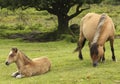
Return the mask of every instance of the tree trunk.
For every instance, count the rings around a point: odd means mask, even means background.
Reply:
[[[57,30],[59,34],[68,34],[69,32],[69,28],[68,27],[69,19],[68,21],[67,17],[60,15],[62,16],[58,16],[58,29]]]

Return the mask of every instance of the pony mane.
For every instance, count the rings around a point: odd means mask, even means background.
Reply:
[[[99,44],[95,43],[91,45],[93,46],[90,47],[90,54],[92,57],[93,54],[97,56],[98,56],[98,45]]]
[[[91,46],[92,45],[97,42],[100,35],[100,32],[103,26],[107,16],[105,13],[103,13],[100,18],[98,24],[97,29],[94,36],[93,41],[91,42]]]

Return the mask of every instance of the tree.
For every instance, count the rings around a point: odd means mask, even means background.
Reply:
[[[70,20],[80,14],[81,12],[90,8],[90,5],[89,5],[85,7],[83,7],[83,4],[88,4],[99,3],[103,0],[0,0],[0,6],[2,7],[6,7],[11,9],[15,9],[21,7],[23,9],[30,8],[28,7],[33,7],[37,9],[39,11],[46,10],[50,13],[56,15],[58,19],[58,32],[59,34],[68,33],[69,29],[68,27],[69,21]],[[75,6],[76,4],[76,10],[73,14],[69,15],[68,14],[70,10],[73,6]]]
[[[109,4],[116,5],[120,5],[120,0],[105,0],[104,3]]]

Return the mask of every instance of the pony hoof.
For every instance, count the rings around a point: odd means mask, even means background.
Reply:
[[[116,62],[117,62],[117,58],[116,60],[113,61]]]
[[[103,64],[106,62],[104,61],[100,62]]]
[[[105,60],[102,60],[101,63],[105,63]]]
[[[78,58],[81,60],[83,60],[83,58],[81,57]]]
[[[115,62],[117,62],[117,59],[111,59]]]

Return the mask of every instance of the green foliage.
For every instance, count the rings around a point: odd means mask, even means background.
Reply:
[[[39,29],[43,26],[40,24],[31,24],[33,25],[28,28],[33,31],[36,31],[41,30]]]
[[[106,4],[119,5],[120,5],[120,0],[104,0],[105,5]]]
[[[19,24],[17,24],[15,28],[15,30],[24,30],[25,28],[23,25]]]
[[[45,38],[51,40],[49,39],[56,40],[58,37],[58,40],[62,39],[66,39],[68,41],[74,42],[78,40],[79,34],[79,27],[77,30],[77,24],[79,25],[82,17],[89,12],[95,12],[100,14],[104,12],[105,13],[106,13],[111,17],[112,17],[114,24],[115,22],[116,30],[116,35],[119,35],[120,33],[120,10],[120,6],[116,6],[108,5],[104,6],[104,4],[99,5],[93,4],[92,6],[91,4],[91,9],[85,11],[80,14],[76,17],[71,20],[70,21],[70,26],[72,31],[74,34],[69,35],[64,34],[60,36],[59,35],[57,31],[56,34],[51,34],[52,33],[57,30],[57,17],[54,17],[56,16],[50,14],[46,11],[37,11],[33,8],[31,8],[24,10],[18,9],[14,11],[15,12],[5,9],[1,9],[0,12],[0,22],[1,20],[0,27],[0,38],[13,38],[18,37],[23,39],[26,38],[26,35],[29,40],[35,38],[36,40],[34,41],[39,41],[42,39],[44,39],[45,42]],[[74,6],[70,11],[70,15],[74,12],[77,6]],[[74,37],[74,35],[75,33],[76,37]],[[30,35],[31,38],[28,38]],[[33,38],[32,36],[33,34]],[[49,34],[50,33],[50,36]],[[43,37],[44,36],[46,37]]]
[[[30,7],[34,8],[39,11],[44,10],[45,10],[52,14],[57,16],[58,20],[58,29],[57,29],[60,35],[61,34],[68,33],[69,31],[68,27],[69,21],[70,20],[80,14],[81,12],[90,8],[90,6],[87,6],[83,8],[83,6],[82,8],[83,4],[90,4],[99,3],[103,0],[96,0],[98,1],[94,0],[25,0],[27,1],[21,0],[1,0],[2,5],[1,3],[0,6],[3,8],[8,8],[14,10],[18,8],[24,9],[28,8],[32,8]],[[77,5],[76,10],[75,12],[70,15],[68,15],[70,9],[74,6]],[[23,20],[24,22],[24,18],[21,17],[24,17],[22,13],[22,15],[18,15],[20,16],[20,20]],[[25,21],[24,23],[26,23]]]
[[[78,41],[79,37],[79,36],[72,37],[74,36],[67,34],[63,34],[60,36],[60,40],[65,40],[67,42],[76,43]]]
[[[0,15],[0,22],[1,20],[0,29],[1,33],[0,34],[0,38],[18,38],[16,37],[25,38],[21,36],[26,36],[26,34],[33,32],[38,32],[36,33],[40,32],[38,33],[43,32],[41,33],[46,32],[50,32],[54,30],[55,30],[55,25],[56,25],[55,21],[51,20],[53,19],[48,19],[54,16],[51,15],[47,13],[49,12],[43,11],[39,12],[32,8],[28,9],[27,9],[23,11],[20,9],[14,10],[16,11],[12,11],[5,9],[1,9],[0,12],[1,12]],[[7,15],[6,13],[7,11]],[[50,20],[52,21],[49,21]]]
[[[68,8],[70,6],[72,6],[76,4],[82,5],[84,3],[89,3],[87,4],[95,3],[99,3],[103,0],[70,0],[72,1],[66,0],[62,0],[64,1],[58,0],[25,0],[27,1],[21,0],[16,0],[18,1],[14,0],[0,0],[1,4],[0,5],[2,7],[6,7],[14,9],[17,8],[22,7],[22,8],[26,7],[24,8],[29,7],[33,7],[37,9],[49,10],[51,7],[52,11],[54,9],[59,9],[55,7],[62,7],[63,5],[63,9],[67,4]],[[60,10],[56,11],[57,12]],[[58,5],[55,5],[56,4]]]

